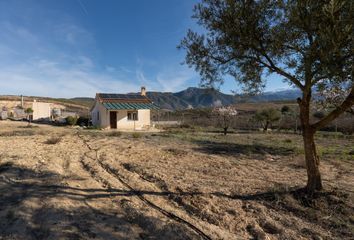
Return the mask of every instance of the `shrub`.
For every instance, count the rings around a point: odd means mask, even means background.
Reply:
[[[5,137],[22,136],[31,136],[35,135],[35,132],[32,130],[20,130],[22,131],[17,130],[16,131],[12,131],[2,132],[0,134],[1,137]]]
[[[76,124],[80,126],[88,126],[89,124],[89,118],[80,116],[77,120],[77,123]]]
[[[188,123],[184,123],[180,125],[180,128],[191,128],[191,125],[187,124]]]
[[[52,137],[48,139],[44,142],[47,144],[49,144],[53,145],[59,143],[61,141],[61,137]]]
[[[119,137],[123,134],[121,132],[117,131],[111,131],[113,132],[110,132],[106,135],[108,136],[115,137]]]
[[[78,118],[76,117],[70,116],[69,115],[66,119],[67,124],[72,126],[76,125]]]
[[[135,138],[140,138],[142,136],[141,133],[135,132],[133,134],[132,132],[132,137]]]
[[[281,113],[284,114],[285,114],[289,112],[290,112],[290,110],[289,106],[285,105],[281,108]]]

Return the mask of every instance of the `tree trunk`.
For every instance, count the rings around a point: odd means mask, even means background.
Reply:
[[[268,122],[267,120],[264,126],[263,131],[266,132],[268,128],[269,124],[269,120]]]
[[[228,127],[224,127],[223,130],[224,128],[224,135],[228,135],[227,134]]]
[[[311,90],[309,89],[308,91],[303,93],[303,99],[298,99],[300,110],[300,114],[301,126],[304,144],[305,158],[306,163],[307,175],[308,176],[306,189],[309,194],[313,194],[315,191],[322,190],[322,184],[321,177],[319,169],[319,159],[317,155],[316,148],[314,140],[314,136],[316,129],[311,126],[310,121],[310,110]]]
[[[316,148],[314,140],[314,135],[315,131],[307,127],[306,126],[303,130],[303,138],[304,142],[305,158],[306,162],[307,172],[308,179],[306,189],[311,195],[314,191],[318,190],[322,190],[322,184],[321,177],[319,169],[319,158],[317,155]]]

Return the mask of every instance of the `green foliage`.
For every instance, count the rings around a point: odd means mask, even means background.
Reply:
[[[262,123],[264,127],[264,130],[267,130],[268,126],[275,122],[280,120],[281,116],[281,114],[277,109],[271,108],[267,108],[269,109],[264,109],[256,112],[255,116],[254,117],[255,120]]]
[[[66,119],[67,124],[72,126],[76,125],[78,118],[76,117],[70,116],[69,115]]]
[[[136,138],[141,138],[142,136],[142,134],[137,132],[133,132],[132,135],[133,138],[138,139]]]
[[[268,108],[268,109],[261,110],[256,112],[255,117],[256,120],[261,121],[265,121],[274,122],[279,120],[281,116],[279,111],[276,109],[272,108]]]
[[[281,113],[284,115],[289,113],[290,111],[291,113],[291,110],[289,106],[285,105],[281,108]]]
[[[33,112],[33,109],[31,108],[27,108],[26,110],[25,108],[25,113],[29,114],[30,116]]]
[[[276,2],[267,0],[253,1],[236,1],[204,0],[195,6],[193,17],[198,20],[198,24],[206,30],[206,34],[202,34],[189,30],[186,37],[182,40],[179,48],[187,50],[186,61],[187,65],[193,66],[201,75],[204,85],[212,85],[216,83],[222,83],[223,75],[227,74],[232,76],[243,85],[245,90],[253,91],[262,89],[265,85],[264,72],[276,73],[284,77],[287,81],[303,90],[303,84],[310,73],[312,77],[310,84],[325,86],[324,79],[333,83],[342,81],[352,80],[350,71],[354,55],[350,52],[353,47],[352,22],[354,22],[354,7],[351,0],[325,1],[280,1]],[[312,73],[304,71],[308,66],[312,66]]]

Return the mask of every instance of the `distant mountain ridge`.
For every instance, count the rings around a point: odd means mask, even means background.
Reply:
[[[254,96],[249,96],[241,94],[237,95],[225,94],[217,90],[213,89],[207,89],[192,87],[190,87],[185,90],[178,92],[174,93],[168,92],[147,92],[147,96],[158,106],[163,109],[168,109],[172,110],[190,108],[209,107],[213,106],[217,102],[223,105],[228,105],[235,104],[241,102],[260,102],[283,101],[289,101],[294,100],[300,96],[300,91],[294,89],[277,91],[271,92],[265,92],[262,94]]]

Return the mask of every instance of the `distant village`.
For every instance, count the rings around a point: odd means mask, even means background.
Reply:
[[[24,100],[24,96],[18,96],[18,99],[4,100],[0,100],[0,120],[28,120],[40,122],[55,122],[65,124],[67,117],[79,117],[79,112],[68,111],[64,105],[56,103],[45,102],[34,99],[30,101]]]

